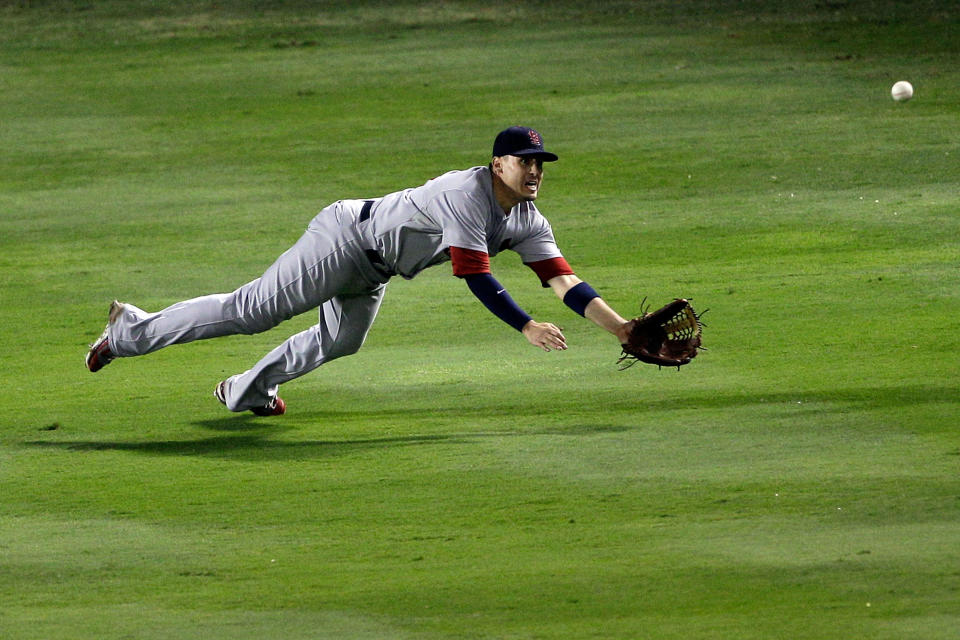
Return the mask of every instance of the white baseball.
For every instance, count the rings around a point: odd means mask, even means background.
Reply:
[[[913,87],[910,82],[904,81],[898,81],[893,86],[891,90],[891,95],[894,101],[901,102],[906,101],[912,98],[913,94]]]

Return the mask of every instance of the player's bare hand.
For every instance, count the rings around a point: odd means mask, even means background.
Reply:
[[[616,327],[613,332],[621,344],[625,344],[629,340],[629,336],[633,328],[637,321],[637,319],[631,319]]]
[[[565,338],[560,328],[550,323],[541,323],[531,320],[523,327],[523,334],[531,344],[548,352],[552,350],[565,350],[567,347]]]

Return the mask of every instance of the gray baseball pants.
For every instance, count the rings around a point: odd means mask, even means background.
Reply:
[[[267,405],[277,393],[278,385],[303,375],[333,359],[355,353],[362,345],[380,307],[390,273],[370,260],[370,247],[365,247],[354,222],[364,201],[340,201],[324,209],[312,220],[303,236],[258,278],[230,293],[208,295],[180,302],[156,313],[148,313],[128,303],[123,312],[109,327],[109,345],[117,357],[144,355],[170,345],[235,334],[252,334],[265,331],[298,314],[319,306],[319,320],[316,325],[291,337],[266,355],[248,371],[229,378],[225,386],[227,406],[233,412]]]

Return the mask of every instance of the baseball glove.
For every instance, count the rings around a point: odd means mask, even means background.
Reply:
[[[655,311],[645,313],[641,316],[632,320],[627,343],[622,344],[622,355],[618,361],[621,371],[640,361],[661,366],[679,367],[689,363],[696,355],[701,346],[702,324],[699,319],[703,312],[697,314],[686,299],[678,298]]]

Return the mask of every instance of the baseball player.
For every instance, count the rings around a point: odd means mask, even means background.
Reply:
[[[248,370],[218,383],[214,396],[231,411],[246,411],[265,416],[283,414],[287,406],[277,393],[280,384],[296,378],[336,358],[353,354],[361,347],[379,309],[389,280],[396,275],[409,279],[428,267],[450,261],[454,275],[464,280],[471,291],[493,314],[523,334],[529,343],[545,351],[567,349],[564,334],[554,323],[536,321],[520,308],[490,272],[490,258],[506,248],[514,251],[567,306],[625,342],[629,323],[613,310],[588,284],[577,277],[558,249],[550,224],[535,206],[543,178],[543,163],[556,161],[558,156],[545,150],[539,132],[515,125],[497,134],[490,164],[446,173],[419,186],[376,198],[338,201],[322,210],[310,223],[304,235],[258,278],[229,293],[208,295],[181,302],[151,314],[131,304],[114,302],[110,308],[108,325],[86,354],[86,367],[94,373],[117,358],[143,355],[174,344],[234,334],[252,334],[268,330],[293,316],[319,306],[319,323],[280,344]]]

